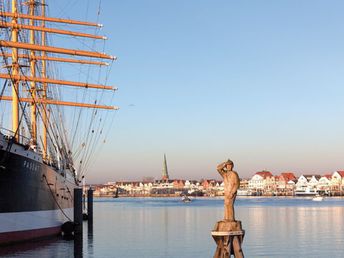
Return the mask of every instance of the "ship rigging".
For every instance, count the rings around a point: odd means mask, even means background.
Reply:
[[[96,40],[106,40],[106,36],[52,27],[58,24],[85,27],[91,27],[99,29],[103,26],[99,23],[50,17],[46,16],[47,5],[44,0],[40,2],[34,0],[24,1],[11,0],[11,7],[7,1],[3,1],[0,14],[1,18],[0,25],[2,36],[0,42],[0,55],[3,61],[0,77],[3,81],[3,86],[0,93],[0,102],[12,102],[12,127],[7,129],[2,118],[1,127],[12,132],[15,141],[24,144],[29,140],[30,145],[42,152],[43,162],[67,163],[62,161],[52,160],[57,156],[72,159],[71,153],[78,152],[86,147],[95,147],[85,145],[96,144],[87,140],[72,138],[74,146],[65,147],[72,143],[67,141],[68,136],[63,132],[66,128],[61,129],[56,126],[64,124],[60,121],[62,112],[60,106],[79,107],[78,113],[84,113],[83,108],[91,109],[91,116],[99,116],[98,109],[112,110],[118,107],[100,104],[99,99],[93,99],[91,103],[86,103],[84,99],[80,102],[63,100],[64,95],[61,87],[70,87],[111,91],[116,90],[115,87],[94,83],[60,79],[48,74],[48,67],[54,67],[52,63],[77,64],[91,66],[110,66],[105,60],[114,61],[116,57],[95,51],[84,50],[48,45],[48,38],[52,35],[66,35],[75,38],[86,38]],[[84,174],[85,164],[90,157],[79,157],[79,167],[80,175]],[[69,127],[69,133],[76,136],[78,129]],[[80,114],[74,113],[73,117],[80,121]],[[90,94],[99,98],[99,92]],[[94,135],[94,130],[90,124],[89,129]],[[94,123],[96,119],[92,118],[90,123]],[[52,115],[53,109],[57,115]],[[60,134],[59,139],[55,137]],[[89,80],[90,76],[85,76]],[[11,88],[11,92],[7,89]],[[102,133],[100,129],[98,133]]]
[[[114,111],[119,108],[112,105],[116,88],[107,84],[114,57],[96,49],[101,44],[104,51],[104,42],[107,38],[99,33],[102,26],[97,22],[91,22],[74,19],[67,19],[46,15],[50,6],[44,0],[10,1],[0,1],[0,56],[1,62],[0,77],[0,224],[7,227],[0,227],[0,244],[60,233],[62,223],[73,217],[73,189],[79,186],[81,178],[85,175],[93,157],[97,154],[111,128]]]

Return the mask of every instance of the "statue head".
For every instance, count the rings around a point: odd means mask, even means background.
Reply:
[[[233,169],[234,165],[233,160],[232,162],[229,158],[226,162],[226,169],[230,171]]]

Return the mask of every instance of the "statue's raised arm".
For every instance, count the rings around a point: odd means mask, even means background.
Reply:
[[[217,170],[219,174],[223,177],[224,177],[225,173],[226,173],[225,168],[227,165],[227,161],[225,162],[223,162],[217,166]]]

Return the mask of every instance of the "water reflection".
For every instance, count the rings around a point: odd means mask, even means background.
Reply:
[[[130,257],[134,258],[141,257],[153,258],[158,257],[186,257],[212,257],[216,246],[210,234],[215,222],[223,218],[223,200],[209,199],[197,199],[188,204],[181,203],[178,199],[118,199],[114,200],[99,199],[94,202],[94,225],[84,222],[83,233],[83,240],[65,241],[60,238],[18,245],[12,247],[0,248],[0,256],[11,257]],[[344,257],[342,232],[344,231],[344,199],[327,199],[321,203],[316,204],[308,199],[280,198],[239,198],[236,203],[236,218],[241,220],[246,233],[243,245],[244,252],[246,257]]]
[[[82,258],[83,256],[83,235],[81,234],[76,234],[74,237],[74,257],[77,258]]]
[[[344,242],[341,236],[343,231],[343,207],[254,207],[249,209],[246,217],[243,213],[244,225],[246,228],[246,238],[244,244],[244,249],[249,256],[260,257],[266,257],[268,253],[270,257],[283,257],[287,256],[294,257],[342,257],[344,253],[342,249]]]
[[[167,255],[167,251],[165,247],[170,245],[169,238],[169,212],[167,208],[163,208],[162,213],[162,217],[163,221],[162,225],[156,225],[157,227],[161,226],[159,227],[163,228],[162,234],[161,234],[166,244],[163,248],[163,250],[162,255],[166,256]]]
[[[48,239],[41,239],[38,241],[31,241],[17,244],[9,246],[4,246],[0,247],[0,256],[3,257],[63,257],[73,257],[73,249],[74,241],[69,241],[63,240],[62,237],[53,237]]]
[[[87,223],[87,245],[86,243],[87,248],[87,252],[89,255],[89,256],[93,257],[94,253],[93,246],[94,245],[93,242],[93,223]],[[84,227],[85,229],[85,226]]]

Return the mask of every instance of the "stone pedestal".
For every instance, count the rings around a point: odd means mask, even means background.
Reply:
[[[217,245],[216,252],[215,250],[214,258],[229,258],[232,254],[236,258],[243,258],[244,256],[243,252],[241,248],[245,232],[242,228],[241,221],[231,221],[221,220],[216,223],[214,229],[211,233]]]

